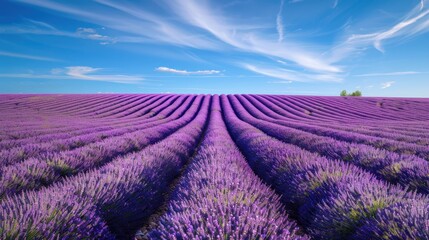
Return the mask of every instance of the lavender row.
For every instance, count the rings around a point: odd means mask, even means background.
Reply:
[[[15,132],[12,131],[15,137],[13,138],[23,138],[30,137],[35,135],[39,136],[42,134],[48,134],[53,132],[69,132],[74,130],[81,131],[83,128],[83,126],[78,126],[74,121],[69,121],[64,123],[67,127],[62,126],[63,129],[59,131],[55,128],[53,129],[49,129],[45,130],[41,129],[37,131],[34,130],[34,126],[23,126],[19,131]],[[163,96],[163,101],[150,101],[140,106],[139,111],[144,112],[140,115],[143,115],[148,112],[153,108],[164,103],[168,99],[172,96]],[[112,120],[107,120],[107,125],[110,125],[123,123],[127,123],[131,120],[125,119],[116,119],[112,124]],[[97,119],[96,124],[85,124],[88,125],[86,128],[94,128],[94,125],[99,124],[106,125],[106,123],[101,122]],[[51,122],[56,122],[57,119],[53,118],[55,119],[50,119]],[[61,116],[60,119],[64,118],[64,116]]]
[[[323,120],[325,119],[321,119],[316,123],[337,122],[341,122],[341,124],[358,124],[378,126],[380,121],[382,121],[386,124],[380,127],[389,126],[403,126],[404,122],[410,123],[423,122],[421,121],[412,120],[412,116],[404,112],[396,113],[397,117],[393,119],[383,118],[384,115],[381,111],[381,109],[375,109],[371,112],[381,114],[382,117],[379,119],[372,119],[367,117],[369,113],[365,112],[366,108],[365,106],[361,106],[354,111],[350,113],[346,111],[348,105],[340,106],[334,106],[330,107],[324,102],[328,101],[334,101],[334,103],[341,103],[340,99],[332,98],[323,98],[324,100],[317,109],[319,113],[327,114],[329,112],[328,109],[332,108],[333,110],[328,115],[332,117],[332,119],[328,121]],[[271,102],[275,102],[277,106],[283,109],[285,114],[289,112],[287,107],[291,105],[291,102],[286,101],[284,98],[273,96],[262,96],[254,95],[259,98],[263,98]],[[310,106],[315,102],[312,98],[305,98],[305,102],[306,100]],[[355,119],[351,117],[353,114],[361,117],[359,119]],[[311,116],[316,113],[310,110],[307,114]],[[429,116],[425,116],[424,114],[420,114],[420,118],[429,118]],[[314,99],[320,99],[319,97]],[[316,116],[315,119],[319,119]]]
[[[26,139],[31,140],[31,136],[35,135],[40,138],[49,138],[50,135],[56,138],[55,134],[66,134],[64,133],[78,135],[89,130],[93,129],[94,131],[98,130],[100,131],[104,131],[109,129],[113,129],[122,125],[124,126],[128,125],[132,125],[139,121],[152,117],[150,116],[145,116],[137,119],[123,119],[112,121],[112,120],[107,124],[101,124],[102,126],[98,126],[90,125],[85,127],[77,125],[72,122],[66,123],[70,126],[59,131],[56,129],[50,129],[46,131],[35,134],[36,131],[30,129],[34,128],[26,129],[22,129],[20,139],[15,140],[9,142],[15,142],[26,141]],[[157,102],[147,105],[141,110],[147,113],[159,105],[166,107],[167,105],[162,102]],[[8,141],[2,141],[2,143],[7,144]],[[98,121],[95,123],[100,124]],[[165,100],[169,99],[167,97]],[[51,121],[56,120],[52,119]]]
[[[57,117],[59,118],[62,116],[78,117],[80,118],[83,116],[75,116],[68,114],[62,114],[58,112],[53,111],[51,112],[45,112],[47,111],[43,112],[43,116],[53,117]],[[145,98],[144,99],[148,101],[141,102],[144,104],[142,104],[143,106],[147,103],[145,102],[152,102],[150,101],[154,98],[161,98],[159,97],[167,98],[172,96],[170,95],[160,95],[156,96],[148,96]],[[84,101],[86,100],[90,97],[87,96],[83,97],[81,95],[80,99]],[[105,119],[107,120],[100,119],[99,121],[98,119],[98,123],[101,123],[109,121],[109,120]],[[30,126],[33,122],[33,119],[30,119],[28,120],[27,121]],[[20,109],[20,112],[25,114],[26,110],[24,109]],[[93,108],[91,112],[94,113],[94,109]]]
[[[96,112],[96,117],[99,118],[103,119],[107,117],[107,119],[114,118],[116,118],[131,119],[136,117],[136,114],[139,114],[140,116],[144,115],[146,109],[157,105],[163,104],[166,100],[165,96],[163,95],[155,95],[148,99],[145,99],[142,101],[137,102],[133,104],[127,105],[123,107],[109,111],[110,112],[100,113]],[[168,97],[172,97],[174,96],[170,96]]]
[[[100,102],[112,101],[116,98],[121,97],[120,95],[111,95],[100,97],[102,96],[91,95],[86,97],[82,97],[82,95],[77,95],[65,102],[61,100],[63,98],[56,96],[52,96],[43,100],[39,101],[33,101],[32,98],[24,99],[20,100],[15,103],[16,106],[15,109],[24,110],[34,111],[46,113],[60,113],[62,109],[70,110],[75,108],[84,107],[91,104],[95,103],[94,99],[96,99]]]
[[[37,124],[27,125],[28,124],[17,126],[17,130],[13,130],[8,126],[4,126],[4,130],[0,130],[1,135],[0,136],[0,141],[7,140],[13,140],[28,137],[35,136],[46,132],[51,133],[55,131],[59,131],[66,132],[69,130],[76,130],[80,127],[93,127],[97,124],[82,121],[75,118],[68,117],[64,120],[64,115],[62,118],[58,117],[53,117],[49,116],[46,120],[37,122]],[[26,112],[26,116],[35,116],[30,112]],[[75,126],[70,127],[71,123]],[[45,124],[48,123],[49,125]]]
[[[416,137],[409,139],[409,143],[403,142],[382,137],[370,136],[359,133],[351,132],[348,130],[338,130],[331,128],[333,127],[328,128],[321,126],[316,126],[313,124],[309,124],[293,123],[288,120],[288,126],[296,128],[313,133],[324,136],[329,136],[340,140],[352,142],[365,144],[395,152],[405,154],[414,154],[425,159],[429,159],[429,148],[415,143],[421,139],[420,137],[416,138]],[[403,135],[396,133],[389,135],[393,138],[403,138]],[[270,108],[274,109],[277,106],[274,104],[269,104]],[[337,125],[335,124],[331,123],[331,125]],[[405,125],[405,122],[401,123]]]
[[[307,99],[297,98],[290,95],[290,99],[293,99],[295,104],[301,104],[301,106],[309,108],[317,104],[324,107],[324,111],[319,112],[319,114],[322,114],[326,117],[334,117],[334,119],[347,118],[352,115],[356,116],[360,119],[383,120],[397,120],[398,116],[392,115],[393,111],[387,111],[381,108],[377,108],[376,104],[369,104],[365,102],[353,99],[345,98],[312,98],[311,101]],[[399,116],[400,119],[402,116]]]
[[[184,176],[174,191],[170,200],[167,211],[146,235],[140,233],[140,237],[146,237],[150,239],[254,239],[260,238],[265,239],[307,239],[297,235],[298,229],[295,223],[288,218],[280,202],[280,198],[254,174],[228,134],[222,118],[218,95],[214,96],[211,109],[209,125],[199,151],[193,159]]]
[[[355,103],[351,107],[349,102],[354,100],[353,99],[343,98],[324,98],[319,97],[313,98],[308,102],[306,98],[302,98],[291,96],[289,96],[283,99],[287,99],[295,105],[303,109],[308,109],[312,114],[310,115],[321,118],[342,119],[342,118],[361,119],[385,120],[392,119],[390,112],[381,112],[379,108],[378,111],[374,111],[374,109],[368,110],[373,106],[368,106],[366,102]],[[323,105],[323,111],[317,111],[316,106],[316,103],[319,107]],[[316,110],[316,111],[312,111],[312,109]],[[316,116],[317,113],[320,116]],[[356,106],[354,105],[359,105],[361,106]]]
[[[284,196],[283,200],[292,211],[296,214],[305,230],[316,239],[373,239],[378,236],[382,236],[387,239],[425,239],[429,238],[427,223],[429,199],[425,196],[407,192],[397,186],[389,185],[376,179],[374,175],[368,173],[355,166],[339,161],[333,161],[305,151],[295,146],[286,144],[269,137],[254,127],[238,119],[227,98],[222,96],[222,106],[227,126],[234,140],[248,160],[253,170],[264,180]],[[402,227],[401,231],[394,230],[398,225]],[[397,211],[401,211],[401,215],[394,215]]]
[[[0,137],[0,141],[9,140],[17,140],[30,137],[39,136],[43,134],[61,133],[72,131],[79,131],[83,129],[88,128],[99,127],[99,124],[97,122],[89,121],[86,119],[82,121],[82,119],[78,119],[74,117],[66,116],[57,117],[49,116],[47,120],[39,122],[34,125],[28,125],[26,124],[21,126],[16,130],[10,129],[6,126],[6,130],[1,131],[4,133]],[[49,126],[46,125],[45,122],[49,122]],[[30,113],[26,112],[27,115],[33,115]]]
[[[106,138],[105,134],[96,134],[92,134],[85,136],[80,136],[69,139],[50,142],[46,143],[25,145],[24,146],[1,151],[0,154],[0,169],[2,169],[6,166],[19,162],[29,158],[47,158],[51,155],[59,151],[70,150],[68,151],[80,152],[82,147],[92,143],[93,144],[86,147],[90,149],[92,147],[96,149],[98,148],[97,142]],[[167,121],[170,119],[164,119],[166,120],[155,122],[150,122],[146,123],[141,126],[136,126],[137,128],[120,129],[112,131],[113,136],[107,136],[108,137],[114,137],[113,141],[116,139],[121,138],[121,134],[130,134],[130,132],[139,130],[143,128],[153,126]],[[164,111],[169,111],[180,105],[173,105],[169,108],[164,109]]]
[[[423,193],[429,193],[429,163],[425,160],[414,156],[400,155],[387,151],[360,144],[349,143],[336,140],[332,138],[319,136],[296,129],[274,124],[253,105],[241,98],[243,106],[240,103],[237,98],[230,97],[230,101],[240,118],[256,127],[269,135],[287,143],[293,144],[307,150],[327,157],[331,159],[339,159],[353,164],[371,172],[383,179],[392,183],[406,186]]]
[[[103,134],[103,132],[115,130],[118,126],[119,128],[129,126],[134,124],[132,123],[128,123],[126,124],[117,126],[113,125],[98,127],[90,127],[86,128],[82,127],[77,127],[79,130],[67,132],[58,132],[54,131],[54,133],[44,134],[34,136],[30,137],[13,140],[4,140],[0,142],[0,151],[6,149],[10,149],[16,147],[22,147],[25,145],[37,143],[39,144],[49,142],[53,140],[61,140],[70,139],[74,137],[82,137],[82,135],[91,134]]]
[[[358,114],[362,116],[362,120],[350,122],[361,124],[361,123],[365,123],[380,127],[389,126],[399,126],[415,128],[421,128],[424,126],[428,127],[427,120],[429,119],[429,115],[426,109],[428,102],[423,99],[387,99],[365,98],[349,98],[345,99],[332,97],[292,97],[286,97],[288,98],[299,99],[299,101],[304,102],[307,107],[311,107],[317,105],[323,110],[319,113],[326,113],[329,108],[331,110],[329,116],[334,115],[334,119],[343,118],[346,120],[345,124],[348,124],[350,119],[349,114]],[[394,111],[385,108],[384,102],[389,102],[396,105],[403,103],[404,107],[399,108]],[[370,115],[378,115],[378,119],[372,119],[368,117]],[[266,98],[277,99],[282,99],[282,97],[268,96]],[[380,126],[379,121],[382,120],[384,124]]]
[[[422,124],[422,121],[416,122],[410,122],[406,117],[407,121],[398,121],[398,119],[393,121],[389,121],[383,120],[383,125],[380,125],[378,121],[374,122],[376,126],[379,133],[381,129],[384,132],[388,132],[392,133],[397,134],[409,134],[410,129],[406,132],[395,130],[392,131],[392,127],[399,124],[403,127],[405,122],[408,130],[411,123],[415,124],[421,128]],[[337,122],[340,117],[344,118],[348,121],[341,125],[350,125],[349,119],[349,115],[344,113],[341,109],[336,108],[335,111],[338,111],[337,115],[333,116],[333,121]],[[276,104],[276,106],[284,108],[284,104],[280,100],[273,96],[263,96],[268,100]],[[365,120],[354,122],[353,126],[354,125],[364,126],[372,122]],[[326,105],[321,105],[321,111],[327,114]],[[326,124],[326,122],[316,122],[319,124]],[[283,111],[282,116],[284,116],[288,113]],[[332,113],[329,115],[332,117]],[[305,98],[305,100],[310,101]],[[429,120],[429,115],[427,117]],[[398,115],[398,113],[395,114]],[[420,134],[421,136],[421,131]]]
[[[138,101],[142,99],[140,97],[130,96],[126,96],[126,98],[125,98],[120,101],[116,100],[111,102],[112,103],[102,103],[98,105],[92,106],[91,105],[84,109],[80,108],[78,108],[75,110],[71,112],[67,112],[67,114],[77,115],[83,117],[87,116],[92,117],[97,117],[97,118],[110,115],[110,111],[124,110],[128,108],[129,107],[126,106],[134,104],[137,100],[138,103],[145,103],[149,100],[153,99],[153,96],[143,98],[143,101]],[[173,96],[171,95],[165,95],[171,97]]]
[[[68,114],[77,115],[83,117],[88,117],[101,118],[101,120],[109,120],[107,119],[103,119],[103,117],[111,117],[112,113],[118,113],[122,111],[127,111],[129,108],[140,107],[148,102],[154,102],[154,100],[159,100],[160,95],[150,95],[143,98],[137,94],[137,97],[133,95],[131,96],[125,95],[126,97],[122,99],[106,103],[102,103],[94,105],[90,105],[85,108],[77,108],[73,111],[64,112]],[[164,97],[177,97],[177,95],[161,95]]]
[[[429,138],[429,132],[426,131],[429,127],[421,128],[422,127],[415,129],[409,126],[412,124],[408,122],[398,122],[402,125],[400,126],[385,126],[385,124],[377,126],[375,124],[374,126],[370,125],[364,125],[366,126],[358,125],[358,126],[367,130],[374,131],[380,131],[387,132],[395,134],[395,133],[400,134],[406,136],[415,137],[419,138],[419,137],[427,139]],[[414,124],[422,125],[421,121]],[[347,126],[349,125],[344,125]]]
[[[164,104],[160,104],[158,108],[150,108],[146,111],[151,111],[151,114],[141,118],[125,122],[121,124],[117,122],[106,127],[92,128],[85,130],[81,130],[77,132],[64,134],[65,133],[43,135],[38,137],[29,138],[13,141],[4,141],[0,143],[0,149],[8,148],[10,152],[16,152],[26,147],[27,143],[29,148],[36,149],[38,148],[34,144],[35,141],[39,144],[45,142],[49,142],[48,144],[44,144],[49,148],[57,148],[63,150],[68,150],[74,148],[76,145],[81,146],[97,140],[89,140],[93,136],[109,137],[110,135],[109,131],[117,134],[116,135],[139,129],[138,125],[142,125],[142,123],[148,123],[159,119],[153,119],[145,120],[161,113],[160,118],[170,115],[169,114],[173,110],[182,104],[184,100],[187,96],[182,96],[178,99],[175,99]],[[0,152],[0,159],[4,158],[3,152]],[[19,146],[19,148],[12,150],[9,148]],[[23,155],[29,155],[25,150]],[[42,147],[41,151],[47,152]]]
[[[115,158],[130,152],[139,151],[150,144],[154,143],[164,138],[189,122],[197,110],[201,100],[200,96],[191,107],[186,111],[190,104],[192,97],[189,97],[187,103],[181,105],[177,110],[176,114],[177,119],[170,119],[167,123],[149,128],[144,131],[138,131],[126,134],[122,136],[109,138],[97,143],[71,151],[54,154],[50,154],[39,158],[31,158],[21,163],[13,165],[3,169],[0,173],[0,198],[9,195],[15,194],[24,190],[35,189],[52,184],[54,182],[66,176],[70,176],[105,164],[111,161]]]
[[[369,145],[378,148],[384,149],[402,154],[413,154],[425,159],[429,161],[429,148],[424,146],[385,139],[386,138],[373,137],[360,134],[356,133],[349,133],[344,131],[340,131],[316,126],[307,124],[294,123],[289,121],[285,121],[273,119],[275,120],[272,120],[282,125],[302,130],[308,132],[323,136],[328,136],[334,138],[338,140],[357,143]],[[282,111],[274,104],[266,101],[262,99],[259,100],[262,102],[255,101],[255,99],[249,98],[249,101],[260,109],[271,116],[275,118],[276,114],[274,111]],[[241,96],[238,97],[242,98]]]
[[[372,130],[364,128],[360,126],[345,126],[322,124],[317,124],[318,126],[327,128],[331,128],[336,130],[347,131],[349,132],[362,134],[371,136],[376,137],[384,138],[397,141],[405,142],[409,143],[413,143],[425,146],[429,146],[429,138],[426,138],[422,136],[410,136],[404,135],[397,131],[395,133],[382,131],[378,130]]]
[[[161,105],[166,103],[166,101],[171,101],[171,99],[177,99],[178,95],[170,95],[168,100],[165,98],[161,98],[165,95],[156,95],[149,100],[141,101],[130,103],[121,107],[116,108],[104,113],[100,111],[98,112],[92,112],[92,116],[102,119],[107,119],[105,120],[120,118],[127,119],[138,118],[148,113],[147,109],[159,107]],[[145,106],[145,108],[141,107]]]
[[[383,100],[373,100],[370,98],[359,98],[325,97],[310,97],[306,98],[291,96],[279,97],[285,99],[291,99],[295,104],[299,101],[303,107],[310,107],[316,104],[332,111],[330,113],[339,113],[341,112],[347,116],[352,115],[360,116],[364,119],[395,120],[423,120],[425,110],[416,108],[417,103],[415,102],[410,106],[405,109],[401,109],[401,113],[399,116],[397,111],[393,111],[385,108],[386,105]],[[410,101],[405,99],[401,101],[395,101],[395,103],[406,102]],[[335,117],[340,117],[343,115],[338,115]]]
[[[343,123],[341,126],[332,123],[328,126],[341,130],[359,132],[361,133],[379,137],[389,138],[395,140],[402,141],[406,141],[412,143],[418,141],[422,141],[423,145],[425,142],[429,143],[429,140],[419,139],[424,136],[420,136],[414,137],[408,136],[402,132],[395,131],[393,132],[389,132],[389,128],[384,128],[382,132],[380,128],[386,127],[386,120],[382,126],[379,125],[377,130],[373,131],[362,129],[362,125],[366,125],[364,121],[360,121],[362,122],[357,123],[353,126],[345,127]],[[336,109],[338,112],[338,116],[333,115],[333,113],[328,113],[325,106],[322,107],[324,108],[319,110],[327,114],[335,121],[337,121],[339,116],[347,117],[349,115],[345,115],[340,109]],[[269,96],[265,96],[266,99],[276,105],[278,107],[283,105],[276,98]],[[321,122],[312,122],[315,124],[322,126],[326,126],[328,124]],[[285,117],[285,112],[283,111],[282,117]],[[401,121],[402,125],[405,122]],[[356,127],[359,126],[359,128]]]
[[[124,95],[114,94],[115,95],[108,94],[110,95],[99,95],[101,96],[95,95],[89,96],[89,99],[85,99],[85,97],[77,97],[73,99],[70,99],[68,103],[61,102],[52,104],[51,102],[45,102],[37,106],[44,110],[49,111],[67,113],[73,111],[79,111],[87,109],[92,109],[101,105],[113,103],[120,99],[124,97]]]
[[[347,120],[352,119],[361,119],[363,118],[368,119],[379,118],[379,116],[376,116],[374,112],[370,112],[354,111],[349,108],[341,108],[342,102],[347,101],[346,98],[339,98],[335,99],[335,106],[331,106],[327,100],[322,98],[314,98],[310,101],[306,101],[307,99],[291,96],[283,98],[285,104],[289,103],[294,106],[299,110],[304,110],[308,116],[318,120],[322,119],[326,120],[335,121],[342,120],[346,118]],[[382,117],[385,119],[386,115]],[[282,97],[278,100],[281,101]],[[270,95],[266,97],[271,97]],[[361,110],[366,110],[365,108]],[[341,109],[341,111],[338,110]]]
[[[363,121],[364,122],[352,123],[342,123],[341,127],[349,129],[354,129],[354,128],[365,131],[370,131],[375,133],[379,132],[406,137],[417,139],[429,139],[429,135],[426,131],[429,127],[424,127],[421,121],[398,121],[397,124],[391,124],[394,122],[385,122],[384,120],[382,126],[380,123],[374,124],[376,123],[370,123]],[[326,126],[333,125],[326,122],[324,123],[317,123],[317,125]],[[412,126],[420,126],[419,128],[415,128]]]
[[[101,118],[100,120],[108,121],[108,118],[104,119],[101,117],[109,117],[120,110],[125,110],[129,107],[126,106],[134,106],[137,102],[137,104],[145,107],[149,104],[152,103],[161,97],[168,98],[173,96],[169,95],[159,96],[148,95],[150,96],[145,95],[139,97],[131,96],[126,95],[124,99],[116,99],[112,102],[103,103],[99,105],[94,106],[90,106],[86,109],[78,108],[72,112],[66,112],[69,114],[78,116],[83,117],[94,117]]]
[[[347,98],[329,97],[311,97],[273,96],[267,96],[267,97],[276,99],[282,102],[286,110],[304,119],[320,121],[331,120],[347,122],[359,122],[363,120],[368,121],[391,120],[395,121],[399,119],[402,120],[422,120],[427,119],[427,113],[425,117],[425,112],[419,111],[417,115],[416,112],[401,110],[400,116],[397,112],[391,111],[387,111],[383,108],[377,107],[376,104],[370,105],[359,100]],[[301,104],[297,101],[305,101],[308,103]],[[315,106],[317,102],[318,107]]]
[[[63,102],[55,103],[49,102],[44,106],[37,106],[38,111],[39,111],[45,115],[63,115],[74,116],[70,111],[73,109],[78,109],[82,110],[84,106],[90,106],[89,110],[92,110],[93,113],[97,106],[91,101],[91,96],[79,96],[75,98],[75,100],[71,103],[67,104]],[[110,101],[104,101],[104,102],[100,100],[102,104],[106,106],[104,108],[114,105],[112,101],[119,102],[121,101],[121,96],[117,96],[116,98],[114,97],[109,97]],[[68,110],[69,112],[64,112],[60,110],[62,109],[55,109],[51,110],[52,105],[57,105],[62,108],[66,111]],[[19,112],[23,113],[26,111],[35,110],[31,108],[29,109],[25,109],[21,107]],[[146,97],[145,95],[145,99],[151,96]],[[108,97],[104,97],[106,99]]]
[[[314,116],[315,113],[321,111],[316,111],[306,106],[305,107],[299,104],[295,100],[289,99],[292,97],[281,97],[277,100],[282,103],[282,108],[288,113],[287,116],[289,117],[293,116],[298,117],[302,120],[307,121],[312,121],[322,122],[335,120],[336,121],[360,121],[363,119],[380,119],[380,117],[371,115],[372,113],[368,114],[361,111],[350,111],[346,108],[343,112],[343,115],[337,116],[326,115],[318,116]],[[324,104],[324,108],[322,112],[326,112],[326,108],[330,105]],[[336,102],[341,104],[341,100],[340,102],[339,99]],[[271,97],[270,95],[266,97]]]
[[[130,238],[130,234],[152,214],[162,201],[162,195],[167,189],[170,183],[179,172],[193,152],[198,143],[199,137],[202,133],[207,116],[210,98],[206,96],[199,112],[190,123],[162,141],[148,147],[142,151],[114,161],[99,169],[69,178],[64,182],[36,192],[31,191],[2,201],[0,209],[0,238],[4,239],[29,238],[54,239],[121,239]]]
[[[91,105],[87,108],[84,108],[80,107],[72,111],[67,110],[67,114],[83,116],[96,113],[100,114],[111,111],[112,110],[124,108],[129,104],[130,104],[143,98],[145,101],[146,97],[147,96],[137,96],[123,95],[122,98],[119,97],[110,102],[103,102],[102,104],[98,105]]]

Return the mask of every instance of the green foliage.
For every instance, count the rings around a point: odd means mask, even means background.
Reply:
[[[347,91],[346,90],[342,90],[340,94],[340,96],[358,96],[358,97],[362,96],[362,95],[361,91],[357,90],[356,91],[351,93],[352,94],[347,94]]]
[[[358,90],[354,92],[350,95],[353,96],[362,96],[362,95],[361,91]]]

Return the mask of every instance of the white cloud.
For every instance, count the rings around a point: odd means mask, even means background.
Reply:
[[[289,81],[302,82],[313,82],[317,81],[328,82],[338,82],[342,81],[342,77],[330,74],[309,74],[296,71],[284,68],[261,67],[250,64],[242,64],[243,67],[248,70],[257,73],[267,76],[275,78]]]
[[[115,30],[128,35],[115,37],[115,42],[156,43],[165,43],[203,49],[213,49],[217,47],[214,42],[203,35],[194,33],[183,27],[168,21],[163,14],[159,15],[154,14],[141,8],[140,4],[133,3],[117,2],[106,0],[97,0],[90,3],[92,7],[86,8],[79,8],[79,6],[74,6],[69,2],[62,3],[46,0],[42,1],[22,0],[18,1],[64,13],[69,16],[80,21],[84,21],[102,26],[108,27],[110,29]]]
[[[23,54],[19,53],[10,52],[4,51],[0,51],[0,56],[4,56],[18,58],[28,59],[32,60],[47,61],[59,61],[59,60],[51,58],[39,56]]]
[[[98,74],[100,75],[92,74],[102,70],[102,68],[94,68],[86,66],[71,66],[64,68],[55,68],[50,71],[50,74],[36,74],[32,73],[28,74],[15,73],[9,74],[0,74],[0,77],[7,78],[17,78],[40,79],[47,79],[70,80],[79,80],[98,81],[120,83],[125,83],[129,84],[133,83],[137,83],[145,79],[141,76],[135,75],[116,75]]]
[[[117,40],[111,37],[99,34],[96,29],[83,27],[77,28],[75,32],[62,31],[47,23],[30,19],[26,19],[22,23],[10,25],[0,25],[0,33],[9,34],[25,34],[44,35],[61,36],[66,37],[86,39],[98,41],[102,44],[108,44],[115,43]]]
[[[401,22],[397,24],[390,29],[386,31],[377,34],[375,38],[374,39],[374,47],[378,50],[382,52],[384,51],[381,44],[383,40],[395,37],[401,34],[401,30],[405,29],[409,26],[415,23],[420,19],[424,17],[429,14],[429,10],[427,10],[410,19]],[[407,31],[402,33],[404,35],[408,35]]]
[[[80,37],[85,39],[89,39],[93,40],[100,41],[100,44],[104,45],[114,43],[116,42],[116,40],[108,36],[102,35],[98,33],[97,32],[95,29],[91,28],[85,28],[81,27],[76,30],[76,34]]]
[[[384,89],[391,87],[395,82],[396,81],[391,81],[387,82],[381,83],[381,88]]]
[[[95,29],[91,28],[85,28],[81,27],[77,29],[77,32],[82,33],[96,33]]]
[[[284,3],[284,0],[281,0],[280,8],[276,18],[277,30],[279,36],[278,39],[279,42],[282,42],[284,37],[284,28],[282,18],[282,11]]]
[[[280,15],[276,22],[279,30],[278,39],[272,39],[271,36],[267,36],[265,31],[260,32],[261,24],[241,23],[241,19],[235,19],[225,15],[203,1],[184,0],[168,1],[159,9],[160,13],[156,14],[146,10],[134,3],[116,2],[108,0],[98,0],[91,2],[89,8],[79,8],[68,2],[61,3],[48,0],[33,1],[29,0],[18,0],[22,2],[57,11],[75,19],[106,27],[127,34],[126,36],[118,36],[114,38],[114,42],[159,43],[178,45],[207,50],[231,51],[231,47],[237,51],[251,52],[257,56],[270,57],[275,57],[301,68],[317,72],[342,72],[341,68],[328,63],[317,46],[313,46],[288,39],[288,41],[283,41],[284,31]],[[78,32],[71,34],[90,39],[100,41],[100,44],[108,44],[107,36],[82,27]],[[176,13],[177,17],[165,18],[162,13],[171,14],[171,12]],[[71,33],[55,32],[55,34],[69,34]]]
[[[277,12],[272,12],[276,19],[275,27],[270,21],[270,26],[261,28],[261,22],[256,22],[251,18],[245,22],[233,15],[226,14],[220,7],[210,5],[209,1],[181,0],[162,1],[154,11],[143,9],[140,4],[130,1],[97,0],[89,2],[87,8],[81,8],[73,5],[71,1],[60,2],[49,0],[18,0],[18,1],[60,12],[68,17],[95,25],[104,26],[111,31],[115,31],[119,36],[111,37],[106,35],[104,29],[80,28],[71,33],[59,31],[49,24],[33,22],[32,25],[40,28],[31,27],[23,30],[37,34],[52,34],[90,39],[98,42],[103,45],[116,42],[149,43],[175,45],[205,50],[224,51],[237,51],[249,53],[254,57],[266,57],[283,62],[290,68],[300,71],[302,76],[313,81],[339,80],[338,74],[344,72],[344,67],[338,63],[355,53],[363,51],[372,46],[383,52],[383,45],[390,39],[395,39],[417,35],[429,30],[429,13],[426,6],[426,0],[422,0],[418,5],[403,18],[399,19],[396,24],[362,34],[345,34],[338,44],[333,45],[323,44],[319,45],[313,44],[309,41],[300,41],[301,35],[293,35],[286,31],[282,17],[283,0]],[[193,74],[183,70],[175,70],[176,74]],[[338,0],[331,0],[332,6],[337,8]],[[267,34],[267,30],[277,31],[277,35]],[[303,0],[289,0],[288,3],[297,3]],[[2,29],[13,33],[14,29]],[[277,68],[267,67],[271,72]],[[165,15],[171,16],[166,19]]]
[[[280,58],[284,60],[290,61],[302,67],[316,71],[335,72],[342,72],[339,67],[331,65],[324,60],[320,54],[316,53],[312,53],[304,49],[308,49],[308,46],[302,46],[298,43],[289,41],[280,43],[271,39],[266,38],[264,34],[258,34],[257,32],[241,31],[240,25],[226,20],[222,13],[212,11],[213,8],[203,2],[190,0],[180,1],[177,0],[168,2],[173,10],[187,23],[206,31],[210,33],[219,40],[239,50],[259,54],[263,56],[271,56]]]
[[[171,68],[165,67],[159,67],[154,70],[161,72],[165,72],[178,74],[187,75],[206,75],[217,74],[221,72],[217,70],[199,70],[195,71],[179,70]]]
[[[294,81],[271,81],[267,83],[281,84],[289,84],[293,82]]]
[[[367,77],[388,76],[392,76],[409,75],[419,74],[422,72],[409,71],[405,71],[403,72],[393,72],[377,73],[373,73],[363,74],[355,75],[353,76],[362,77]]]
[[[66,67],[67,71],[66,73],[67,75],[76,77],[81,78],[85,78],[87,74],[95,72],[101,70],[101,68],[94,68],[86,66],[74,66],[70,67]]]
[[[57,29],[51,25],[47,23],[35,20],[30,19],[26,19],[26,21],[28,21],[30,23],[34,24],[36,27],[37,25],[40,26],[42,28],[48,29],[56,31]]]
[[[144,80],[144,78],[140,76],[130,75],[95,75],[91,73],[93,73],[102,70],[102,68],[94,68],[86,66],[72,66],[66,68],[67,70],[65,74],[76,79],[88,80],[101,81],[113,82],[122,83],[134,83],[139,81]]]
[[[330,55],[328,62],[333,63],[340,61],[352,54],[364,51],[371,45],[380,52],[384,52],[383,43],[384,42],[390,39],[394,39],[410,37],[429,31],[429,10],[425,8],[425,0],[422,0],[419,4],[410,11],[403,19],[393,26],[387,27],[378,31],[362,34],[353,34],[346,36],[344,41],[334,46],[329,53]]]

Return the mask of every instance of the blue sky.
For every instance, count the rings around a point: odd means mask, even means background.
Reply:
[[[217,1],[193,0],[123,1],[103,0],[89,1],[8,0],[0,2],[0,93],[248,93],[314,95],[338,95],[343,88],[349,91],[361,90],[365,96],[429,97],[429,0],[351,0]]]

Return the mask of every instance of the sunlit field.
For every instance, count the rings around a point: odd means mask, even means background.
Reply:
[[[0,95],[0,239],[350,239],[429,239],[429,100],[408,98],[330,97],[262,95],[95,94],[91,95]]]

